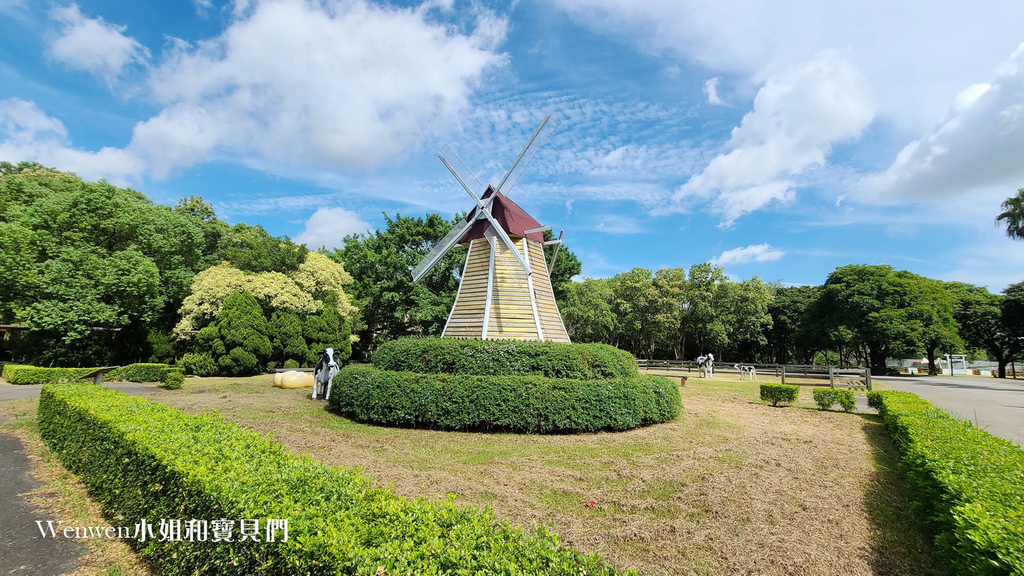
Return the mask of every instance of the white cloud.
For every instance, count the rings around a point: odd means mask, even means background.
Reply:
[[[744,214],[761,208],[774,201],[785,201],[793,198],[793,178],[808,169],[824,165],[834,143],[857,137],[873,120],[875,109],[864,76],[842,54],[827,50],[811,61],[780,72],[770,77],[756,95],[753,110],[746,114],[726,145],[729,150],[713,158],[703,170],[677,189],[675,199],[678,209],[685,209],[687,203],[703,199],[711,199],[712,211],[723,216],[722,227],[727,227]]]
[[[717,266],[726,266],[744,264],[752,262],[767,262],[776,261],[783,257],[786,252],[774,248],[767,243],[755,245],[750,245],[746,247],[732,249],[724,252],[719,256],[710,260],[710,263]]]
[[[980,0],[970,3],[959,0],[835,0],[810,4],[805,0],[724,0],[713,2],[694,0],[556,0],[556,5],[579,22],[602,33],[630,42],[643,50],[696,63],[711,70],[751,78],[757,84],[779,70],[803,61],[809,55],[828,49],[843,50],[869,80],[884,118],[913,131],[924,131],[943,114],[954,95],[979,80],[976,73],[992,66],[1021,41],[1020,22],[1024,20],[1024,3],[1001,0]]]
[[[301,0],[236,1],[231,11],[237,16],[219,37],[192,45],[176,39],[163,62],[149,70],[150,98],[163,108],[155,116],[135,126],[128,146],[91,153],[71,150],[67,141],[26,142],[20,139],[19,158],[52,162],[54,157],[75,156],[86,173],[115,178],[167,177],[175,170],[211,159],[226,159],[275,173],[302,174],[313,168],[325,170],[370,168],[449,128],[469,106],[469,98],[490,71],[505,65],[508,57],[496,51],[508,27],[507,21],[483,9],[475,10],[475,28],[468,34],[430,20],[427,10],[372,5],[364,0],[309,2]],[[140,60],[144,50],[120,28],[82,16],[76,5],[53,10],[51,16],[65,25],[64,33],[51,47],[52,54],[67,64],[113,78],[132,60]],[[122,157],[119,163],[105,161],[115,156]],[[428,7],[444,9],[444,1]]]
[[[151,77],[152,95],[167,107],[157,116],[136,126],[131,145],[147,158],[155,174],[164,175],[176,167],[195,163],[217,150],[249,155],[284,165],[313,165],[359,169],[375,165],[438,131],[457,118],[486,71],[505,62],[505,57],[492,50],[503,38],[505,22],[482,12],[473,35],[462,35],[428,21],[417,11],[371,5],[363,1],[311,4],[295,0],[268,1],[257,4],[245,19],[234,22],[218,39],[175,52]]]
[[[336,248],[342,246],[344,237],[349,234],[364,233],[370,229],[370,224],[360,219],[359,215],[340,207],[330,208],[324,207],[315,211],[306,223],[303,231],[295,238],[295,242],[306,244],[308,248],[315,250],[321,247]]]
[[[623,215],[613,215],[609,214],[595,217],[595,223],[592,228],[596,231],[616,235],[641,234],[649,231],[637,218]]]
[[[703,91],[707,98],[709,104],[716,105],[725,105],[725,103],[718,94],[718,86],[720,81],[720,77],[715,77],[706,81],[703,88]]]
[[[117,183],[126,183],[123,176],[142,170],[138,161],[124,150],[106,147],[96,152],[84,151],[70,147],[67,129],[60,120],[47,115],[35,103],[16,99],[0,100],[0,158],[16,160],[30,160],[76,173],[85,179],[92,180],[106,177]]]
[[[48,45],[48,56],[72,69],[89,72],[101,77],[111,84],[121,75],[125,67],[133,63],[144,64],[150,56],[149,51],[133,38],[124,34],[126,27],[107,23],[101,18],[86,18],[75,3],[70,6],[55,8],[50,11],[50,17],[61,26],[59,33]]]
[[[991,82],[971,85],[956,96],[946,119],[935,128],[903,148],[889,168],[882,173],[871,175],[861,181],[862,199],[884,202],[915,200],[948,199],[955,196],[976,196],[982,188],[1004,186],[1008,195],[1024,181],[1024,164],[1021,160],[1021,152],[1024,148],[1024,43],[996,71]]]

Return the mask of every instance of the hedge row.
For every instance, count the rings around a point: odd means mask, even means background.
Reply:
[[[97,368],[50,368],[8,364],[3,367],[3,376],[9,383],[20,385],[69,383],[75,381]],[[104,376],[105,381],[158,382],[163,382],[169,369],[167,364],[138,363],[121,367],[111,371]]]
[[[4,378],[11,384],[26,385],[73,382],[80,379],[84,375],[93,370],[93,368],[47,368],[22,365],[5,365],[3,373]]]
[[[574,344],[501,340],[463,340],[447,338],[403,338],[383,343],[374,353],[372,360],[377,369],[439,374],[453,374],[497,376],[531,375],[584,380],[638,377],[636,359],[626,352],[605,344]]]
[[[140,554],[163,574],[480,574],[615,574],[614,570],[594,555],[585,556],[558,544],[558,537],[539,527],[530,532],[496,522],[491,512],[461,508],[448,501],[405,500],[384,489],[372,488],[368,480],[351,470],[332,467],[291,453],[260,435],[210,414],[191,416],[167,406],[95,386],[45,386],[42,393],[38,415],[41,435],[69,469],[80,475],[109,518],[128,527],[145,519],[261,519],[261,541],[263,519],[287,519],[288,541],[234,542],[159,542],[159,538],[136,544]]]
[[[386,371],[363,365],[351,365],[342,369],[333,380],[328,407],[361,420],[390,425],[426,427],[456,430],[494,429],[533,433],[589,432],[600,430],[625,430],[674,419],[681,411],[681,401],[677,386],[670,379],[659,377],[625,378],[609,380],[583,380],[555,379],[538,376],[475,376]]]
[[[910,392],[874,392],[868,394],[869,405],[878,408],[887,430],[899,446],[901,453],[901,466],[905,471],[922,517],[936,536],[937,549],[949,560],[956,574],[1000,575],[1007,574],[1024,574],[1024,450],[1009,441],[995,437],[965,421],[958,420]]]
[[[170,368],[167,364],[157,363],[137,363],[118,368],[110,372],[105,376],[105,380],[110,381],[151,382],[163,382]]]

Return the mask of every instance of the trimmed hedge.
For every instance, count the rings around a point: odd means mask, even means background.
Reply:
[[[406,500],[385,489],[372,488],[367,479],[351,470],[332,467],[289,452],[264,437],[211,414],[192,416],[167,406],[94,386],[44,386],[38,415],[41,434],[67,468],[80,475],[109,518],[128,527],[145,519],[254,519],[261,520],[288,519],[288,542],[177,542],[153,540],[135,544],[143,557],[165,575],[218,574],[561,574],[616,574],[596,555],[585,556],[560,545],[557,537],[541,527],[529,532],[497,522],[491,512],[466,509],[447,501]]]
[[[97,368],[50,368],[11,364],[4,366],[3,375],[11,384],[24,385],[70,383],[75,381]],[[104,378],[107,381],[158,382],[163,382],[169,368],[167,364],[136,363],[118,368],[107,373]]]
[[[467,340],[432,338],[403,338],[386,342],[375,351],[372,358],[373,365],[382,370],[419,372],[419,373],[500,376],[533,375],[582,380],[621,378],[634,378],[638,376],[636,359],[629,353],[605,344],[574,344],[501,340]]]
[[[363,365],[349,365],[341,370],[333,380],[328,407],[361,420],[387,425],[416,426],[456,430],[494,429],[533,433],[589,432],[601,430],[625,430],[674,419],[681,412],[681,401],[677,386],[667,378],[653,376],[607,380],[578,380],[545,378],[541,376],[476,376],[386,371]]]
[[[813,398],[821,410],[827,410],[834,404],[838,403],[845,412],[850,412],[856,407],[856,402],[853,390],[825,388],[813,388]]]
[[[770,402],[773,406],[777,406],[781,403],[791,403],[796,401],[799,396],[800,387],[795,385],[773,384],[760,384],[760,400]]]
[[[163,382],[169,370],[168,364],[152,363],[136,363],[118,368],[110,372],[105,376],[105,380],[110,381],[151,382]]]
[[[9,383],[19,385],[28,385],[62,383],[69,383],[74,382],[95,368],[49,368],[20,365],[7,365],[4,369],[4,377]]]
[[[875,392],[868,393],[869,405],[878,408],[886,428],[901,450],[901,467],[905,472],[921,517],[933,533],[938,551],[948,560],[956,574],[994,575],[1024,574],[1024,450],[1010,442],[992,435],[950,415],[910,392]]]

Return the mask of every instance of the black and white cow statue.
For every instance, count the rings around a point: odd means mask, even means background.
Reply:
[[[698,368],[699,376],[706,378],[713,378],[714,370],[714,355],[709,353],[707,356],[700,356],[696,359]]]
[[[747,365],[735,364],[734,366],[739,372],[741,381],[745,379],[755,381],[757,381],[756,370],[753,365]]]
[[[333,357],[334,352],[332,348],[328,348],[320,352],[319,356],[319,360],[314,369],[314,380],[312,398],[315,399],[320,398],[325,399],[329,397],[330,390],[333,379],[340,369]]]

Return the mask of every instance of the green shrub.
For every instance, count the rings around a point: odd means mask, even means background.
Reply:
[[[6,365],[4,371],[4,377],[9,383],[19,385],[27,385],[61,383],[73,383],[95,368],[48,368],[20,365]]]
[[[362,420],[389,425],[432,427],[457,430],[495,429],[534,433],[574,432],[604,430],[624,430],[671,420],[680,413],[681,402],[677,386],[668,378],[650,377],[589,381],[547,378],[540,376],[474,376],[385,371],[363,365],[351,365],[342,369],[334,379],[328,403],[329,407]]]
[[[760,396],[761,400],[769,402],[774,406],[778,406],[781,403],[791,403],[796,401],[799,395],[799,386],[794,385],[772,384],[760,384]]]
[[[577,344],[529,342],[505,340],[464,340],[445,338],[403,338],[384,343],[373,354],[373,365],[383,370],[452,374],[466,374],[496,376],[535,375],[583,380],[636,377],[638,373],[635,359],[629,353],[604,344]]]
[[[171,370],[166,373],[164,382],[167,389],[179,389],[182,387],[184,380],[184,375],[182,372],[175,370]]]
[[[825,388],[813,388],[813,396],[815,401],[821,410],[827,410],[834,404],[838,403],[843,410],[850,413],[856,405],[855,397],[852,390]]]
[[[137,363],[118,368],[110,372],[105,376],[105,380],[110,381],[153,382],[163,382],[169,369],[168,364],[146,363]]]
[[[877,407],[887,430],[901,450],[901,466],[907,478],[920,516],[935,536],[936,549],[952,564],[952,573],[986,575],[1024,574],[1024,450],[1008,441],[991,435],[975,427],[969,422],[956,419],[913,394],[904,392],[871,392],[868,403]]]
[[[178,364],[186,373],[199,376],[209,376],[217,373],[217,364],[209,354],[203,353],[186,353],[182,358]]]
[[[286,360],[283,367],[286,369],[292,369],[299,368],[300,366],[299,362],[293,359]]]
[[[558,544],[558,537],[539,527],[530,532],[496,522],[491,512],[458,507],[450,501],[408,500],[378,487],[352,470],[333,467],[291,453],[260,435],[228,422],[215,413],[192,416],[171,407],[95,386],[47,386],[42,391],[38,416],[41,435],[67,468],[80,476],[108,518],[129,527],[143,519],[259,519],[261,532],[266,519],[287,519],[288,541],[233,542],[162,542],[157,538],[136,544],[139,553],[163,575],[340,574],[614,574],[614,570],[594,555],[585,556]]]
[[[22,364],[10,363],[5,363],[0,371],[0,375],[5,379],[10,380],[11,376],[16,369],[27,367],[31,367],[31,366]]]

